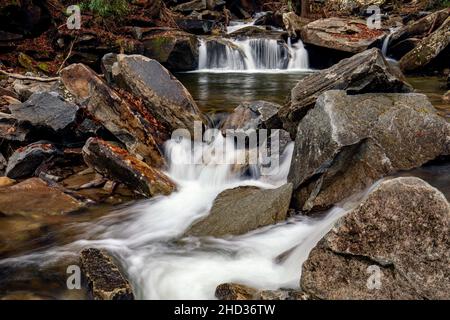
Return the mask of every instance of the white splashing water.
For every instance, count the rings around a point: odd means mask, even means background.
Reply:
[[[183,164],[180,160],[192,153],[192,146],[190,141],[185,140],[180,142],[170,141],[166,145],[166,153],[170,166],[168,174],[177,184],[178,190],[169,196],[150,199],[113,213],[97,221],[84,225],[80,240],[63,247],[50,249],[44,252],[7,260],[0,261],[0,264],[31,263],[42,265],[43,261],[51,263],[65,255],[77,253],[84,247],[98,247],[108,249],[117,259],[134,287],[138,299],[214,299],[215,288],[221,283],[234,282],[246,284],[261,289],[298,288],[301,268],[310,251],[345,211],[341,208],[335,208],[322,217],[314,219],[300,216],[274,226],[270,226],[241,236],[230,236],[224,239],[206,238],[188,238],[178,241],[180,237],[195,220],[207,215],[217,195],[223,190],[243,185],[254,185],[263,188],[275,188],[286,183],[294,144],[289,145],[282,156],[279,172],[274,176],[244,178],[234,171],[232,165],[218,165],[212,154],[209,163],[199,165]],[[227,156],[233,157],[237,150],[227,149]],[[279,256],[288,252],[288,256],[280,261]],[[201,157],[203,153],[197,152],[193,157]],[[214,143],[224,143],[220,138]]]
[[[254,19],[250,21],[231,21],[229,26],[227,26],[227,33],[230,34],[241,29],[251,26],[254,26],[254,24],[257,19]]]
[[[293,71],[305,71],[309,70],[308,54],[300,40],[294,45],[287,45],[284,41],[280,40],[263,38],[247,39],[225,40],[220,41],[216,40],[209,40],[201,39],[199,53],[199,71],[251,72],[288,70]]]

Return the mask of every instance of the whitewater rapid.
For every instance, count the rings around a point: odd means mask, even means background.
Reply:
[[[244,185],[251,185],[269,189],[286,184],[293,148],[292,142],[286,149],[281,157],[279,170],[268,176],[260,176],[255,168],[252,176],[242,176],[230,165],[220,164],[215,157],[223,156],[209,152],[211,145],[206,145],[208,163],[198,164],[188,164],[182,160],[192,155],[193,146],[189,140],[175,141],[166,142],[166,155],[169,165],[167,173],[177,184],[177,191],[168,196],[162,196],[142,201],[111,213],[105,217],[89,223],[67,226],[79,231],[78,240],[67,245],[20,257],[2,260],[0,264],[37,264],[42,265],[56,263],[68,256],[76,256],[81,249],[88,247],[105,248],[116,258],[132,285],[137,299],[214,299],[215,287],[226,282],[237,282],[261,289],[298,288],[302,264],[309,252],[345,211],[337,207],[317,218],[297,216],[279,224],[263,228],[241,236],[230,236],[223,239],[207,238],[182,238],[183,234],[193,222],[207,215],[217,195],[224,190]],[[241,151],[230,148],[225,156],[230,157]],[[197,152],[193,157],[203,157],[205,152]],[[221,137],[214,143],[224,143]]]

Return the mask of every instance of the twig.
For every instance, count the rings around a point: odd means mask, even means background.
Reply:
[[[14,73],[9,73],[3,70],[0,70],[0,74],[5,75],[11,78],[22,80],[26,80],[42,82],[52,82],[57,81],[61,78],[57,77],[48,77],[46,78],[42,77],[26,76]]]
[[[72,53],[72,51],[74,44],[77,39],[77,37],[75,37],[75,38],[72,42],[70,47],[68,55],[66,57],[60,66],[57,72],[58,75],[62,69],[67,61],[70,57]]]

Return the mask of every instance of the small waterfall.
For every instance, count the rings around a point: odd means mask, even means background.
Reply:
[[[291,56],[288,67],[289,70],[295,69],[304,70],[309,68],[309,62],[308,53],[306,49],[305,49],[302,41],[300,40],[294,45],[292,45],[291,40],[292,39],[288,38],[288,46],[290,50]]]
[[[385,38],[382,45],[382,53],[385,58],[387,58],[387,54],[391,37],[392,37],[393,33],[399,29],[399,27],[394,27],[396,28],[391,28],[389,29],[389,33]]]
[[[238,71],[285,70],[304,70],[308,69],[308,54],[301,41],[298,41],[295,45],[288,44],[281,40],[262,38],[254,38],[250,39],[224,40],[210,40],[200,39],[200,45],[199,70],[234,71]]]

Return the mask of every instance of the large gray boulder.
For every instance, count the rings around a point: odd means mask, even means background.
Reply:
[[[287,184],[277,189],[271,190],[263,190],[253,187],[242,187],[226,190],[218,195],[208,216],[193,224],[186,233],[186,235],[193,236],[207,236],[220,237],[228,235],[240,235],[256,229],[283,221],[286,219],[292,192],[292,184]]]
[[[193,133],[195,121],[203,122],[200,110],[192,97],[185,87],[165,68],[161,64],[156,61],[140,55],[118,55],[117,60],[117,67],[115,71],[115,76],[119,79],[118,83],[123,84],[136,98],[141,99],[146,111],[165,126],[169,131],[169,133],[177,129],[187,129]]]
[[[301,280],[301,288],[313,298],[324,299],[428,299],[450,299],[450,240],[449,236],[450,216],[450,206],[443,194],[419,178],[407,177],[384,181],[374,188],[361,204],[338,221],[333,228],[312,251],[303,265]]]
[[[380,51],[374,48],[366,51],[344,60],[329,68],[312,74],[300,80],[291,92],[290,98],[288,103],[280,109],[279,115],[283,123],[285,129],[290,132],[292,137],[295,137],[296,130],[299,122],[309,110],[313,107],[317,99],[323,92],[334,89],[345,90],[351,94],[374,92],[410,92],[414,89],[405,81],[404,77],[399,70],[391,66],[384,58]]]
[[[408,94],[374,94],[348,95],[343,91],[326,91],[320,96],[314,109],[309,112],[299,124],[288,181],[294,184],[294,202],[297,208],[306,211],[324,209],[369,186],[377,179],[400,170],[406,170],[418,167],[438,156],[450,153],[450,124],[436,114],[435,110],[425,95],[412,93]]]

